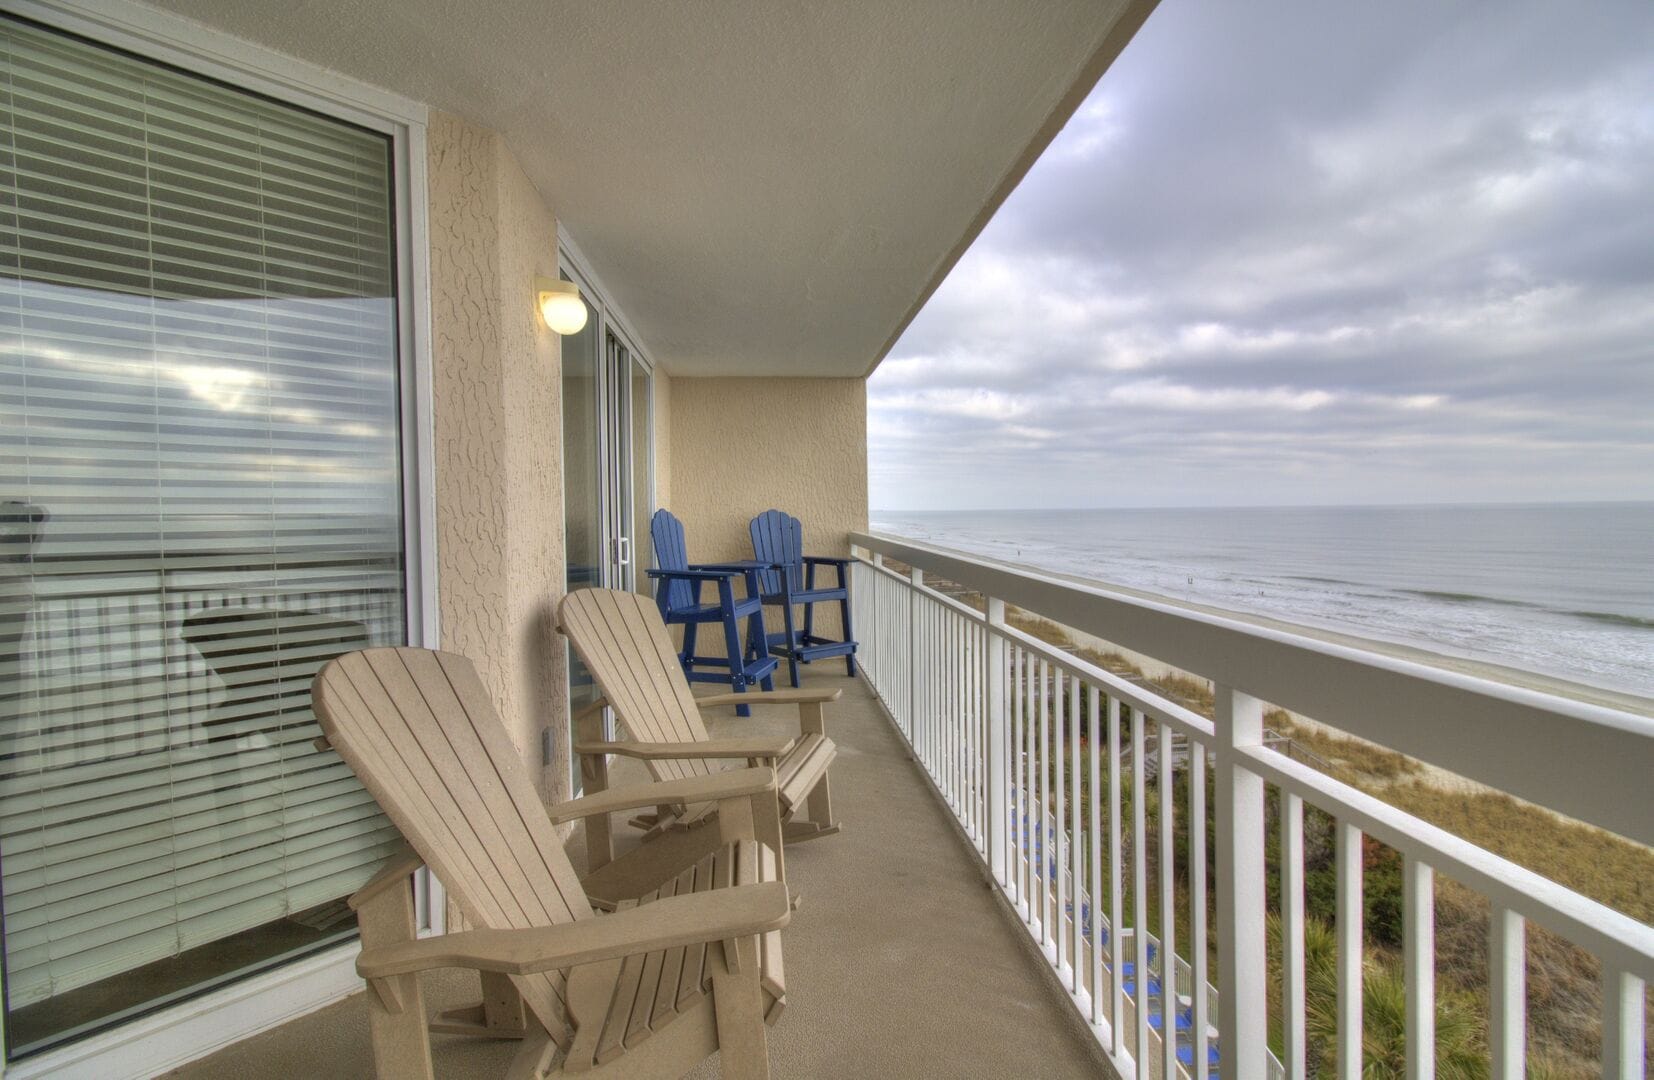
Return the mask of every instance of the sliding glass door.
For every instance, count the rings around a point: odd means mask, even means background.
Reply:
[[[645,571],[649,566],[648,524],[653,508],[652,380],[650,370],[590,288],[578,275],[567,271],[564,276],[580,285],[589,312],[583,331],[561,339],[564,438],[565,541],[568,589],[607,587],[651,592]],[[571,707],[577,711],[600,696],[585,669],[571,650],[569,657]]]
[[[25,1054],[352,936],[355,921],[343,901],[397,847],[397,834],[337,755],[316,750],[308,684],[321,664],[341,651],[408,640],[401,404],[391,148],[387,137],[10,17],[0,15],[0,890],[2,894],[7,1055]]]

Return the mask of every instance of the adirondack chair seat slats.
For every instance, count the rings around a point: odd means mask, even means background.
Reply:
[[[803,805],[809,793],[820,781],[836,756],[836,745],[823,734],[811,733],[802,736],[777,767],[778,795],[784,812]]]
[[[700,943],[628,957],[615,971],[615,984],[609,1012],[604,1020],[595,1060],[600,1064],[619,1058],[628,1049],[635,1048],[711,989],[711,976],[705,953],[709,949],[722,949],[722,943]],[[726,888],[737,878],[735,846],[723,847],[636,901],[639,907],[663,898]],[[785,1005],[785,986],[777,935],[773,943],[767,934],[760,952],[760,978],[766,1022],[773,1024]],[[657,1019],[655,1010],[664,1003],[661,993],[662,981],[675,971],[670,1009]],[[766,863],[759,876],[776,874],[773,853],[761,847]],[[684,982],[688,996],[680,996],[676,989],[686,970],[700,973]]]
[[[836,756],[836,744],[821,733],[809,733],[799,737],[776,765],[777,791],[783,817],[789,817],[795,810],[805,808],[808,796],[822,780]],[[716,804],[701,803],[686,808],[685,812],[670,823],[670,827],[694,827],[711,822],[716,811]]]

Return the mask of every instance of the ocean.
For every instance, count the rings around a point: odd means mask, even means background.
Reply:
[[[1654,699],[1654,503],[994,511],[873,511],[872,528],[933,544],[1188,601],[1544,674]]]

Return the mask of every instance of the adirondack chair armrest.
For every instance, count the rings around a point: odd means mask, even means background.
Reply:
[[[806,704],[836,702],[842,697],[842,689],[785,688],[771,691],[757,691],[738,693],[724,693],[695,697],[698,708],[706,708],[736,704]]]
[[[699,943],[760,935],[786,927],[792,910],[786,884],[780,881],[770,881],[666,898],[609,915],[551,926],[509,930],[475,930],[364,949],[358,956],[357,971],[365,980],[384,979],[439,968],[460,968],[511,975],[528,975]]]
[[[807,555],[802,557],[801,561],[806,564],[827,565],[842,567],[849,565],[853,560],[847,557],[812,556]]]
[[[575,743],[575,754],[590,755],[609,753],[645,760],[672,760],[737,758],[778,758],[790,750],[795,740],[784,736],[755,736],[751,737],[706,740],[690,742],[656,742],[608,741]]]
[[[351,909],[359,911],[377,896],[389,889],[401,885],[410,876],[424,865],[422,858],[404,841],[398,851],[386,859],[374,876],[349,897],[347,902]]]
[[[547,813],[554,825],[598,815],[645,807],[718,801],[773,792],[776,786],[774,769],[750,768],[720,772],[698,777],[656,783],[632,785],[610,789],[549,807]]]

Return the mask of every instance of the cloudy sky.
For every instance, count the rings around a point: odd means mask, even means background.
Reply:
[[[1200,505],[1654,498],[1654,4],[1648,0],[1490,3],[1165,0],[869,381],[870,466],[874,509]]]

